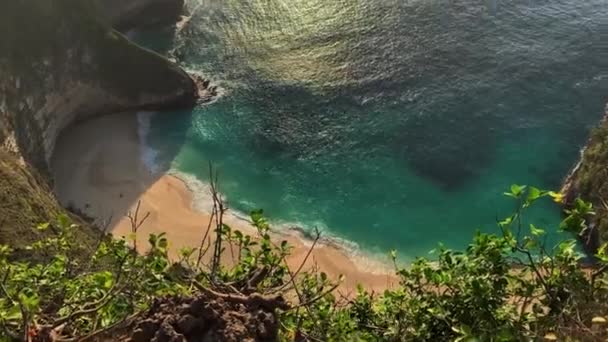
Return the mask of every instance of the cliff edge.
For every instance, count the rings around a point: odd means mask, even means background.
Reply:
[[[590,252],[595,253],[602,243],[608,241],[608,104],[605,109],[605,113],[603,118],[599,125],[592,131],[589,139],[585,147],[581,152],[581,157],[565,181],[561,191],[564,195],[564,203],[567,208],[572,206],[576,198],[580,198],[593,204],[595,215],[591,219],[591,224],[590,229],[585,232],[585,236],[582,237],[582,241],[586,249]]]
[[[31,242],[37,235],[35,227],[38,223],[50,221],[63,211],[50,190],[49,163],[58,135],[73,122],[97,115],[136,109],[158,109],[193,105],[197,97],[196,84],[184,71],[160,55],[139,47],[110,27],[100,14],[98,5],[92,1],[76,0],[49,0],[41,1],[20,0],[0,2],[0,201],[0,244],[7,243],[17,247],[23,242]]]
[[[184,0],[97,0],[99,9],[105,18],[110,22],[112,26],[120,30],[128,30],[137,27],[162,25],[171,24],[178,22],[182,14],[185,5]]]

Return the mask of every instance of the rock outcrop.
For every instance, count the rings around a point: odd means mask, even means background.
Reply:
[[[162,25],[176,23],[179,19],[184,9],[184,0],[97,0],[100,8],[106,19],[110,21],[113,26],[121,30],[128,30],[135,27]]]
[[[184,71],[160,55],[139,47],[111,28],[99,17],[98,8],[93,2],[82,0],[21,0],[0,2],[0,178],[3,204],[0,208],[0,243],[19,244],[10,238],[29,235],[36,223],[51,220],[61,209],[50,192],[48,185],[49,163],[58,135],[73,122],[97,115],[134,109],[153,109],[194,105],[197,95],[196,85]],[[142,1],[121,1],[121,3],[142,3]],[[20,218],[20,213],[28,213],[27,219]],[[127,12],[122,12],[121,17],[128,18]]]
[[[272,341],[278,341],[279,322],[276,311],[277,307],[285,310],[288,306],[283,302],[278,302],[276,307],[269,307],[256,305],[255,301],[241,304],[203,294],[196,297],[173,297],[157,298],[148,310],[114,328],[109,330],[103,335],[97,337],[96,341],[129,341],[133,342],[146,341]]]

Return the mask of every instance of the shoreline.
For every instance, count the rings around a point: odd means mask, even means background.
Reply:
[[[195,207],[195,193],[187,181],[172,173],[156,174],[150,171],[143,159],[145,138],[140,137],[141,129],[136,113],[120,113],[101,117],[80,123],[66,130],[59,139],[52,160],[53,175],[55,180],[55,193],[64,206],[74,208],[93,218],[98,226],[104,227],[116,237],[131,235],[130,223],[126,215],[141,202],[140,217],[149,212],[149,217],[138,232],[138,239],[146,242],[148,234],[166,232],[173,257],[181,247],[198,247],[211,215],[200,208],[200,202]],[[305,270],[316,266],[336,281],[341,274],[346,277],[339,290],[349,293],[356,292],[357,284],[362,283],[370,291],[380,292],[397,284],[398,280],[390,266],[363,253],[354,253],[330,238],[325,243],[322,236],[305,265]],[[298,229],[278,230],[271,230],[272,240],[276,243],[286,240],[293,249],[287,261],[290,267],[297,268],[304,259],[312,242]],[[256,237],[257,231],[241,214],[228,211],[225,220],[233,229]]]

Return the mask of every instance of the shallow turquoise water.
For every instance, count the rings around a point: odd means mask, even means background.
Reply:
[[[225,90],[225,95],[213,105],[197,107],[193,112],[154,116],[147,142],[159,152],[157,164],[206,179],[208,161],[212,161],[221,173],[222,187],[231,207],[243,212],[262,207],[273,221],[308,228],[316,226],[374,252],[396,248],[407,256],[424,255],[441,241],[450,247],[463,248],[477,229],[494,232],[496,219],[509,214],[514,204],[500,194],[514,182],[555,189],[575,161],[591,127],[600,119],[608,88],[607,38],[608,2],[604,0],[572,1],[484,1],[280,0],[218,1],[202,1],[187,29],[172,44],[180,61],[188,68],[206,74]],[[560,217],[558,207],[546,202],[530,213],[530,219],[544,227],[555,226]],[[155,35],[141,38],[154,47],[166,47],[167,40]]]

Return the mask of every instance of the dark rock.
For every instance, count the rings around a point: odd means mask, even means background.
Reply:
[[[163,322],[151,341],[154,342],[185,342],[186,340],[183,335],[176,332],[172,325],[171,325],[167,321]]]
[[[200,298],[195,299],[191,302],[189,310],[189,314],[190,314],[196,317],[201,317],[204,308],[207,303],[207,302],[206,298],[202,297],[198,297]]]
[[[170,25],[176,24],[179,20],[184,11],[184,0],[97,0],[100,9],[113,26],[124,31],[136,28]]]
[[[151,340],[154,337],[155,331],[152,331],[151,334],[150,334],[142,329],[139,328],[134,331],[132,336],[131,337],[131,342],[147,342]]]
[[[191,332],[197,328],[197,324],[198,324],[203,321],[196,320],[198,319],[191,315],[185,315],[178,319],[177,325],[178,331],[183,334],[186,335],[190,334]]]

